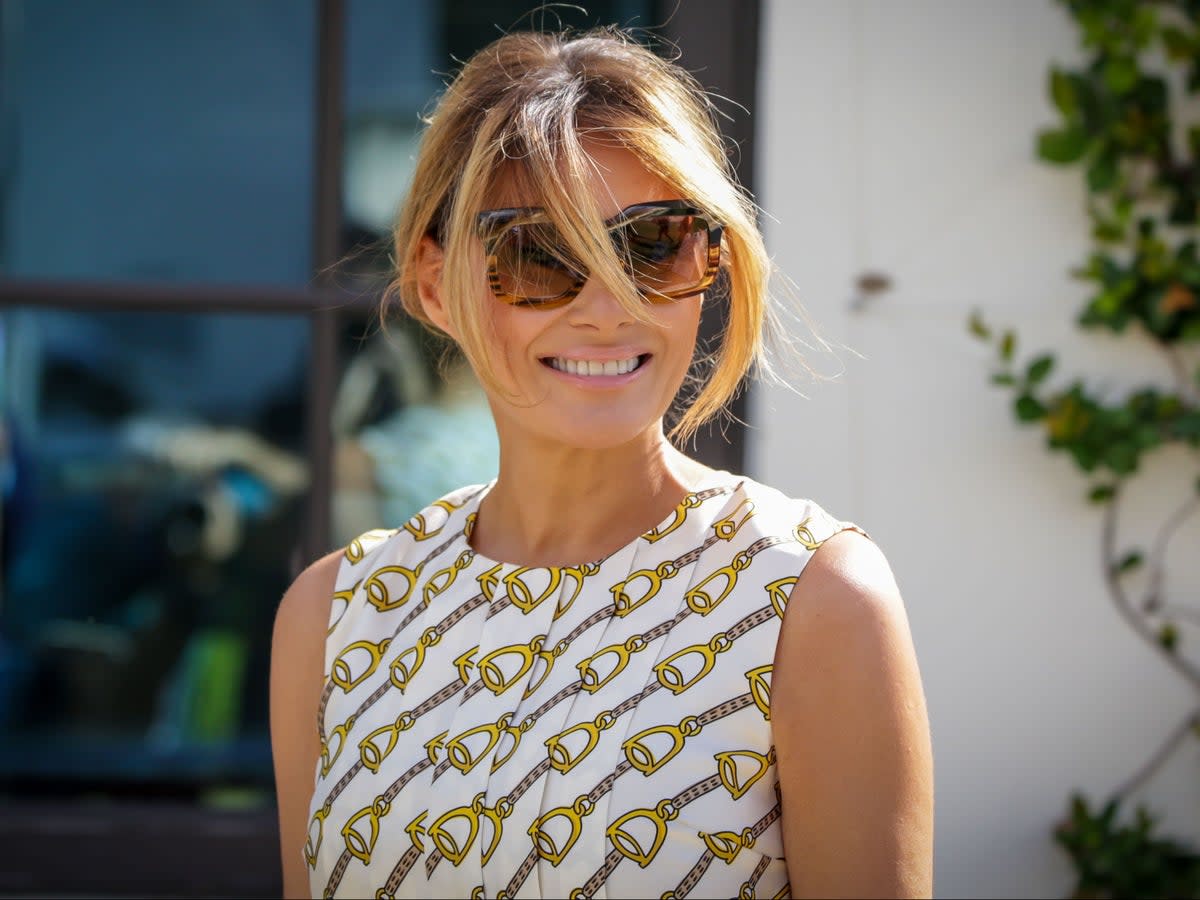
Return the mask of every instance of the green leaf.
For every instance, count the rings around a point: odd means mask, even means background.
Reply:
[[[1136,59],[1124,56],[1117,56],[1109,59],[1103,67],[1103,77],[1106,85],[1115,95],[1122,96],[1128,93],[1137,85],[1140,75]]]
[[[992,335],[991,329],[986,324],[978,311],[973,311],[970,315],[968,326],[971,334],[982,340],[990,340]]]
[[[1120,171],[1118,157],[1111,149],[1106,148],[1093,159],[1086,172],[1086,179],[1090,191],[1097,193],[1112,189],[1118,183]]]
[[[1168,58],[1173,61],[1186,61],[1192,58],[1194,52],[1192,40],[1183,30],[1175,26],[1168,25],[1163,28],[1161,36]]]
[[[1089,142],[1088,136],[1079,125],[1072,125],[1060,130],[1047,129],[1038,134],[1037,149],[1038,156],[1048,162],[1058,164],[1068,164],[1076,162],[1082,158],[1086,152]]]
[[[1052,370],[1055,363],[1055,358],[1051,355],[1047,354],[1038,357],[1029,364],[1026,373],[1026,380],[1031,385],[1036,385],[1042,382]]]
[[[1036,421],[1044,417],[1046,413],[1046,407],[1030,394],[1021,394],[1015,401],[1015,412],[1019,421],[1024,422]]]
[[[1113,485],[1099,485],[1092,488],[1088,495],[1089,502],[1096,504],[1101,504],[1111,501],[1115,496],[1116,490]]]
[[[1138,461],[1138,453],[1134,446],[1125,442],[1119,442],[1108,445],[1103,451],[1103,461],[1112,471],[1119,475],[1131,474],[1137,469]]]
[[[1005,372],[996,372],[991,377],[991,384],[999,386],[1012,386],[1016,384],[1016,379],[1011,373]]]
[[[1015,351],[1016,343],[1016,337],[1014,332],[1010,330],[1004,333],[1000,342],[999,349],[1000,358],[1004,361],[1009,363],[1012,359]]]
[[[1157,17],[1156,10],[1150,5],[1138,5],[1134,10],[1131,22],[1131,29],[1136,49],[1141,50],[1150,43],[1157,29]]]
[[[1159,644],[1166,650],[1171,653],[1176,652],[1179,641],[1179,634],[1178,630],[1174,624],[1167,622],[1162,625],[1157,636]]]
[[[1053,68],[1050,73],[1049,85],[1051,99],[1058,110],[1068,119],[1072,118],[1078,109],[1078,99],[1071,79],[1067,73],[1057,68]]]
[[[1124,241],[1126,232],[1124,227],[1110,220],[1096,223],[1092,231],[1092,236],[1096,241],[1104,243],[1118,243]]]
[[[1134,570],[1140,567],[1143,563],[1143,557],[1141,553],[1137,551],[1131,551],[1124,556],[1116,566],[1116,570],[1120,575]]]

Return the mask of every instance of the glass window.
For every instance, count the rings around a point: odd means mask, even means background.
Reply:
[[[207,0],[203,3],[148,0],[6,0],[0,6],[3,52],[0,58],[0,271],[12,277],[205,283],[226,282],[307,285],[311,272],[315,67],[315,0]]]
[[[64,311],[16,308],[0,314],[0,486],[4,503],[0,547],[0,779],[65,782],[79,779],[270,783],[267,694],[270,633],[276,604],[295,571],[308,478],[304,449],[304,397],[310,325],[307,316]]]

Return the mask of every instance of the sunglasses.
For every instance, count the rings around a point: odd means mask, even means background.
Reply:
[[[719,269],[722,231],[704,212],[687,201],[675,200],[634,204],[604,222],[616,250],[638,290],[649,303],[664,303],[701,293],[713,283]],[[489,287],[505,303],[542,309],[559,308],[578,296],[589,277],[586,268],[569,249],[555,226],[541,208],[514,208],[480,212],[476,228],[486,250]]]

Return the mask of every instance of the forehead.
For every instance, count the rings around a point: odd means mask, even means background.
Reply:
[[[683,199],[681,193],[648,169],[634,153],[622,146],[585,139],[583,143],[588,167],[587,176],[576,190],[588,190],[605,219],[634,204],[663,200]],[[489,194],[488,207],[495,208],[531,207],[544,206],[543,190],[539,188],[532,173],[525,169],[518,160],[511,160],[500,170]]]

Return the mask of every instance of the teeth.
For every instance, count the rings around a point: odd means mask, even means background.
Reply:
[[[629,373],[638,367],[639,357],[632,357],[624,360],[594,361],[569,359],[561,357],[554,357],[549,360],[551,366],[557,370],[577,375],[588,376],[615,376]]]

